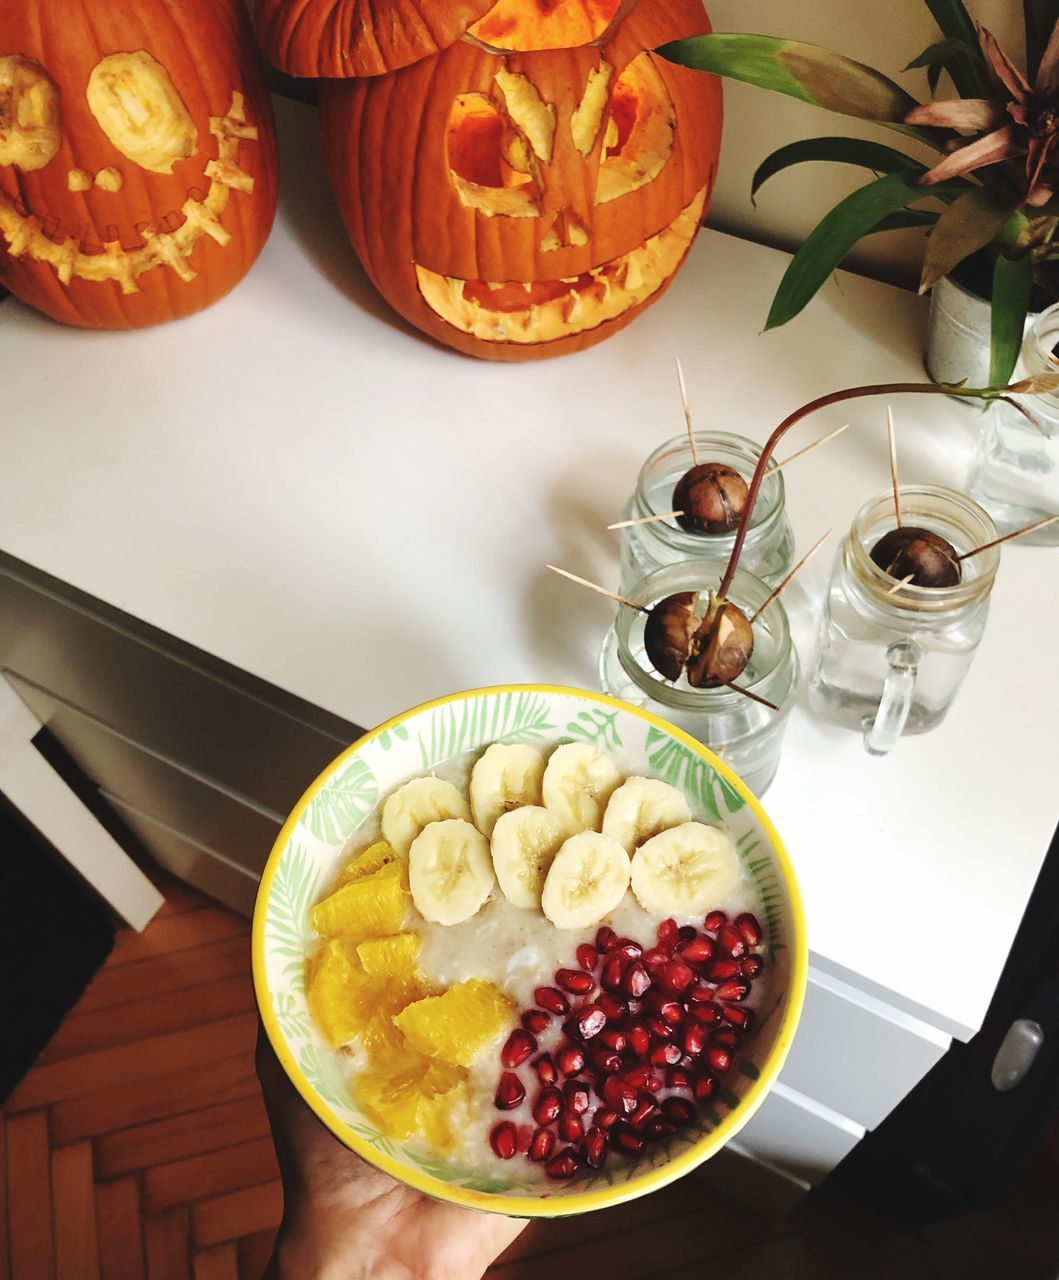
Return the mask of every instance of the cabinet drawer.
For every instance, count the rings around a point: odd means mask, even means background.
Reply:
[[[757,1112],[729,1145],[731,1149],[761,1162],[798,1181],[812,1185],[821,1181],[849,1152],[864,1135],[864,1129],[846,1117],[833,1112],[781,1083],[777,1083]]]
[[[348,738],[321,731],[301,719],[210,674],[187,658],[133,634],[131,630],[18,578],[0,564],[0,666],[53,693],[145,747],[216,781],[283,818],[315,775],[357,734],[353,726]]]
[[[280,828],[278,821],[143,750],[88,716],[16,677],[10,677],[12,685],[90,779],[104,791],[198,843],[217,850],[258,878]]]
[[[812,967],[799,1028],[780,1078],[789,1087],[869,1129],[878,1125],[949,1049],[950,1036]]]

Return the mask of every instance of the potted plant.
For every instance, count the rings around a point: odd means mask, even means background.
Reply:
[[[798,314],[861,238],[880,231],[921,226],[928,230],[920,286],[921,293],[934,287],[933,351],[927,354],[931,374],[945,383],[976,374],[972,353],[960,353],[961,370],[952,369],[951,338],[936,321],[962,309],[951,304],[969,297],[972,324],[977,293],[983,346],[979,359],[993,385],[1007,382],[1015,366],[1031,304],[1043,307],[1059,298],[1059,126],[1059,0],[1024,0],[1027,53],[1025,72],[1007,56],[990,33],[974,24],[962,0],[924,0],[939,26],[941,38],[904,68],[927,68],[932,95],[946,72],[959,97],[921,104],[894,81],[870,67],[820,47],[777,37],[720,33],[690,37],[660,47],[659,54],[681,64],[769,89],[852,117],[876,121],[939,152],[937,159],[925,164],[897,148],[855,138],[830,136],[795,142],[772,153],[754,174],[753,195],[769,177],[799,162],[826,161],[860,165],[877,176],[837,204],[812,231],[793,258],[777,289],[765,328],[780,326]]]

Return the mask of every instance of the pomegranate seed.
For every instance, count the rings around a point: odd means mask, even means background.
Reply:
[[[722,911],[712,911],[705,916],[704,923],[704,927],[707,932],[714,933],[723,925],[727,922],[728,918],[726,913]]]
[[[693,1057],[699,1056],[706,1047],[708,1036],[706,1029],[701,1023],[691,1022],[684,1028],[684,1047],[685,1053]]]
[[[558,1070],[566,1077],[572,1077],[577,1075],[585,1069],[585,1055],[582,1049],[575,1045],[567,1045],[556,1054]]]
[[[538,1162],[546,1160],[550,1157],[554,1148],[556,1141],[555,1135],[549,1129],[539,1128],[534,1131],[528,1154],[529,1159]]]
[[[590,1168],[597,1169],[602,1167],[606,1158],[606,1134],[598,1128],[593,1128],[586,1133],[582,1146],[582,1152],[586,1163]]]
[[[657,939],[659,946],[671,952],[677,940],[678,928],[675,920],[668,918],[660,923],[657,930]]]
[[[648,1018],[648,1026],[652,1034],[656,1037],[663,1040],[668,1039],[671,1033],[671,1028],[663,1021],[659,1018]]]
[[[579,966],[584,970],[590,973],[593,972],[598,962],[598,954],[596,948],[589,943],[582,943],[577,946],[576,951],[576,958]]]
[[[681,1067],[669,1067],[666,1072],[665,1081],[666,1087],[673,1089],[691,1089],[691,1079],[687,1071]]]
[[[741,1040],[740,1034],[729,1026],[714,1032],[711,1039],[711,1043],[728,1049],[733,1051],[738,1048]]]
[[[629,1125],[623,1122],[616,1125],[610,1130],[609,1141],[612,1147],[626,1154],[637,1155],[643,1151],[644,1139]]]
[[[711,1001],[707,1003],[697,1004],[690,1009],[691,1015],[702,1024],[708,1026],[718,1023],[722,1016],[722,1011],[719,1005]]]
[[[714,992],[713,987],[703,983],[697,983],[690,988],[686,994],[686,999],[689,1006],[693,1006],[707,1003],[712,1001]]]
[[[629,1121],[634,1127],[639,1128],[645,1123],[659,1114],[659,1107],[653,1095],[645,1091],[639,1094],[636,1107],[629,1117]]]
[[[616,952],[612,952],[604,963],[601,975],[601,984],[605,990],[612,992],[622,991],[627,963],[625,958]]]
[[[648,1029],[641,1024],[637,1023],[630,1026],[627,1033],[628,1045],[632,1052],[641,1058],[649,1052],[651,1038]]]
[[[535,1058],[532,1065],[542,1085],[552,1085],[558,1080],[558,1074],[555,1064],[550,1054],[544,1053]]]
[[[694,1106],[689,1100],[674,1096],[664,1100],[662,1104],[662,1111],[670,1119],[682,1125],[689,1123],[695,1118],[696,1110]]]
[[[637,960],[630,966],[624,976],[623,986],[626,992],[635,999],[641,998],[652,984],[652,977],[642,961]]]
[[[509,1068],[517,1067],[537,1050],[537,1041],[529,1032],[522,1028],[516,1028],[510,1034],[501,1051],[500,1057],[503,1066]]]
[[[518,1138],[517,1149],[519,1153],[524,1154],[528,1153],[532,1140],[534,1129],[532,1125],[522,1125],[518,1127]]]
[[[683,1055],[679,1046],[670,1041],[666,1041],[652,1048],[650,1055],[650,1061],[657,1066],[669,1066],[676,1065]]]
[[[672,960],[667,965],[661,976],[662,985],[672,992],[679,993],[687,989],[695,980],[695,974],[689,966],[680,960]]]
[[[563,1096],[558,1088],[551,1086],[542,1089],[533,1105],[533,1115],[539,1126],[546,1126],[552,1124],[563,1111]]]
[[[557,1127],[559,1138],[564,1141],[571,1143],[579,1142],[584,1136],[584,1125],[579,1115],[565,1114],[559,1120]]]
[[[578,1151],[571,1147],[566,1147],[549,1161],[545,1167],[546,1176],[558,1180],[568,1180],[577,1174],[579,1163]]]
[[[604,1012],[609,1022],[616,1022],[626,1015],[628,1008],[625,1002],[621,1001],[616,995],[605,992],[598,996],[595,1002]]]
[[[567,1111],[574,1114],[581,1115],[587,1110],[589,1103],[589,1090],[587,1085],[573,1081],[567,1081],[562,1088]]]
[[[619,1071],[621,1066],[621,1056],[613,1050],[603,1045],[593,1045],[589,1051],[592,1063],[598,1072],[607,1075],[613,1074]]]
[[[611,928],[603,925],[597,932],[595,943],[597,951],[607,953],[611,952],[617,945],[619,940],[615,931]]]
[[[749,955],[740,962],[740,971],[741,975],[749,979],[753,979],[759,976],[762,971],[765,963],[760,955]]]
[[[726,1006],[724,1012],[725,1020],[735,1027],[743,1031],[749,1031],[752,1027],[755,1015],[753,1010],[743,1005],[731,1004]]]
[[[717,946],[732,959],[741,959],[747,955],[747,944],[742,934],[734,925],[724,924],[718,931],[716,937]]]
[[[593,990],[596,985],[591,974],[583,971],[563,968],[558,970],[555,975],[555,981],[558,987],[570,994],[584,995]]]
[[[618,954],[624,957],[626,961],[631,962],[640,958],[643,953],[643,949],[639,944],[632,940],[627,938],[620,938],[616,950]]]
[[[628,1043],[626,1036],[616,1029],[610,1028],[601,1032],[599,1036],[599,1042],[619,1054],[624,1053]]]
[[[718,1000],[726,1002],[737,1002],[745,1000],[750,991],[750,983],[744,978],[734,978],[723,982],[717,986],[715,994]]]
[[[752,913],[741,913],[734,921],[735,926],[742,935],[748,946],[755,947],[762,943],[763,933],[760,923]]]
[[[627,1084],[636,1089],[648,1089],[652,1083],[656,1083],[656,1078],[649,1066],[641,1065],[627,1069],[621,1073],[621,1079]]]
[[[549,1014],[539,1009],[531,1009],[523,1013],[521,1018],[522,1026],[534,1036],[540,1033],[552,1022]]]
[[[620,1114],[628,1114],[636,1107],[638,1094],[636,1089],[627,1085],[614,1075],[610,1075],[605,1078],[601,1091],[604,1102],[612,1109]]]
[[[669,962],[669,955],[663,949],[656,947],[644,952],[642,959],[645,966],[650,974],[654,977],[661,976]]]
[[[512,1072],[506,1071],[501,1074],[497,1087],[494,1101],[497,1109],[510,1110],[519,1106],[525,1097],[525,1089],[519,1077]]]
[[[553,1014],[562,1015],[569,1012],[569,1002],[563,994],[554,987],[542,987],[535,988],[534,997],[536,1003]]]
[[[511,1121],[503,1121],[494,1126],[489,1135],[489,1140],[493,1151],[498,1158],[505,1160],[511,1159],[516,1154],[517,1146],[517,1132],[516,1127]]]
[[[593,1124],[599,1129],[605,1131],[610,1129],[620,1118],[619,1113],[611,1108],[604,1106],[597,1108],[593,1116]]]
[[[729,980],[739,976],[740,970],[739,962],[727,959],[715,958],[707,964],[704,972],[707,980],[715,983]]]
[[[711,1045],[707,1052],[707,1056],[711,1069],[718,1074],[725,1074],[731,1069],[731,1053],[726,1047]]]
[[[704,1074],[695,1081],[693,1091],[695,1099],[699,1102],[706,1102],[715,1094],[717,1087],[717,1082],[715,1078],[708,1074]]]
[[[651,1119],[643,1126],[642,1131],[645,1141],[650,1142],[656,1142],[672,1136],[679,1132],[679,1124],[664,1116],[658,1116]]]
[[[641,1011],[643,1007],[643,1001],[639,999],[629,999],[626,1003],[628,1014],[632,1017],[636,1017]]]
[[[678,944],[690,941],[698,937],[697,929],[690,925],[684,925],[678,931],[677,938]]]
[[[596,1005],[589,1004],[585,1006],[576,1016],[575,1020],[582,1039],[587,1040],[597,1035],[604,1029],[607,1020],[605,1012]]]
[[[663,1021],[671,1025],[679,1025],[685,1020],[685,1012],[681,1005],[675,1000],[667,1000],[661,1004],[658,1012]]]
[[[682,943],[678,946],[676,954],[687,963],[697,965],[706,963],[712,958],[714,948],[710,940],[704,937],[696,937],[691,940]]]

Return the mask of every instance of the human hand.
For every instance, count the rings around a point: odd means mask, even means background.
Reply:
[[[277,1153],[284,1190],[284,1212],[274,1254],[263,1280],[478,1280],[493,1261],[523,1230],[527,1222],[435,1201],[379,1172],[341,1144],[308,1108],[286,1076],[264,1032],[259,1028],[256,1064]]]

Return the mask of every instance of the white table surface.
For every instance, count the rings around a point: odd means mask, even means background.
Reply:
[[[396,323],[366,284],[342,233],[319,167],[311,110],[280,103],[286,192],[275,232],[254,272],[230,297],[200,317],[127,336],[63,330],[11,300],[0,306],[0,548],[176,636],[364,726],[451,690],[513,680],[596,685],[595,658],[613,607],[545,572],[549,560],[606,583],[616,579],[617,538],[603,527],[618,514],[647,452],[682,429],[672,358],[683,357],[697,423],[761,438],[798,403],[845,384],[921,377],[926,304],[908,293],[843,273],[794,324],[759,335],[785,256],[708,231],[666,298],[618,337],[584,354],[516,367],[475,362],[433,347]],[[780,772],[765,801],[790,849],[806,899],[815,962],[961,1036],[979,1026],[1057,820],[1054,724],[1059,698],[1054,642],[1059,616],[1055,550],[1005,548],[987,633],[950,717],[932,734],[904,740],[889,759],[869,759],[856,736],[812,718],[801,704],[791,717]],[[800,425],[786,451],[851,417],[855,429],[787,472],[790,514],[802,549],[830,526],[836,542],[862,501],[888,484],[884,402],[863,400]],[[976,431],[975,412],[940,397],[896,403],[903,481],[960,483]],[[806,666],[830,555],[821,555],[786,596]]]

